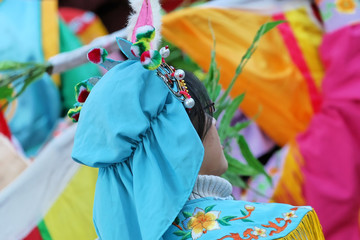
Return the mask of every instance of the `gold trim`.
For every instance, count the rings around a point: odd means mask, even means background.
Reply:
[[[302,220],[296,228],[290,233],[286,236],[282,238],[277,239],[279,240],[305,240],[309,239],[314,240],[325,240],[319,220],[314,210],[312,210],[305,215]]]

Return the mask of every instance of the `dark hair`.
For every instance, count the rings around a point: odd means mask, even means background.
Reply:
[[[190,119],[200,138],[203,140],[207,132],[210,128],[212,123],[212,118],[214,110],[214,104],[211,100],[205,87],[201,81],[191,72],[185,71],[185,77],[184,79],[187,85],[189,93],[194,100],[195,104],[193,108],[187,111]]]

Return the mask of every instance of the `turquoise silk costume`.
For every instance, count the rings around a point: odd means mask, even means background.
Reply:
[[[154,38],[155,28],[148,23],[152,18],[148,12],[144,26],[138,21],[144,31],[135,31],[136,39],[131,42],[118,38],[119,47],[129,59],[123,62],[116,62],[106,58],[106,51],[102,49],[93,49],[88,54],[89,60],[102,65],[109,70],[101,79],[93,78],[83,82],[76,87],[78,103],[73,110],[69,110],[69,116],[78,121],[72,156],[75,161],[99,169],[95,195],[93,216],[96,231],[100,240],[111,240],[220,239],[308,239],[319,240],[323,239],[320,226],[313,210],[307,207],[296,207],[280,204],[259,204],[230,200],[231,185],[223,179],[215,177],[202,177],[198,175],[204,156],[204,148],[200,138],[188,116],[187,111],[191,111],[194,101],[187,90],[184,78],[184,71],[168,66],[164,60],[169,54],[167,47],[157,50],[150,49],[150,40]],[[147,12],[156,1],[145,0],[139,13]]]

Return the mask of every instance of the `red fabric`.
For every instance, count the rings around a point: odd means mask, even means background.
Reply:
[[[38,228],[36,227],[28,234],[29,235],[22,240],[43,240],[43,239]]]
[[[89,19],[89,18],[93,13],[78,9],[67,7],[61,7],[63,8],[59,8],[59,13],[63,20],[68,24],[72,23],[72,22],[77,24],[76,34],[80,34],[86,30],[96,19],[96,15],[94,13],[93,18]]]
[[[305,162],[303,172],[305,183],[303,187],[306,200],[317,212],[327,240],[337,240],[341,239],[360,240],[359,222],[360,200],[360,66],[360,25],[352,25],[329,34],[325,35],[320,51],[326,70],[323,82],[323,104],[319,113],[315,114],[306,132],[298,136],[297,140]]]
[[[11,139],[11,133],[9,129],[6,121],[4,117],[2,112],[0,110],[0,132],[5,135],[8,139]]]

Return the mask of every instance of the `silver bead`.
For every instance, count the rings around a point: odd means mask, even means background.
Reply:
[[[175,77],[177,80],[181,80],[184,79],[185,75],[185,72],[181,69],[179,69],[175,71]]]
[[[164,46],[166,47],[162,47],[160,50],[160,54],[163,58],[167,58],[170,54],[170,50],[169,50],[168,46]]]
[[[195,104],[195,102],[193,98],[188,98],[184,100],[184,106],[189,109],[193,108]]]

